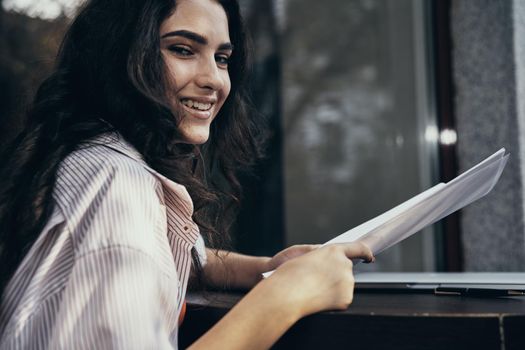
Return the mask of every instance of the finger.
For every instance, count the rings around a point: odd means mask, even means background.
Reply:
[[[318,248],[322,246],[319,244],[310,244],[306,245],[299,245],[298,247],[301,251],[305,253],[318,249]]]
[[[320,244],[298,244],[300,245],[296,245],[292,246],[293,248],[300,249],[309,250],[313,250],[321,246]]]
[[[373,253],[368,246],[362,243],[358,242],[343,244],[343,248],[346,256],[351,259],[359,258],[371,263],[374,259]]]
[[[296,245],[291,247],[291,248],[287,253],[292,256],[295,257],[308,253],[320,247],[320,245]]]

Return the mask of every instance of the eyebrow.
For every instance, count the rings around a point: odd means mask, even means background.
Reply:
[[[175,31],[169,32],[161,36],[161,39],[172,37],[180,36],[195,42],[202,45],[206,45],[208,44],[208,40],[203,36],[194,32],[186,30],[179,30]],[[219,45],[219,50],[233,50],[233,46],[231,43],[227,42]]]

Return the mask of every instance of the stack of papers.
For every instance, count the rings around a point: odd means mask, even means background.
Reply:
[[[508,159],[504,147],[491,156],[447,183],[440,183],[384,213],[332,239],[324,244],[345,243],[359,241],[368,245],[375,255],[416,233],[421,230],[489,193],[498,181]],[[268,277],[272,272],[263,273],[263,277]]]

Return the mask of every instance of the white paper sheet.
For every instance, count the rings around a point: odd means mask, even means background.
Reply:
[[[441,183],[421,193],[388,211],[326,242],[325,244],[344,243],[360,241],[368,245],[375,255],[405,239],[417,232],[489,193],[498,181],[508,159],[504,147],[491,156],[447,183]],[[273,271],[262,274],[267,278]]]

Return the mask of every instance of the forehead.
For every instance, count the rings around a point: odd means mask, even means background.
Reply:
[[[212,39],[216,38],[223,42],[229,42],[228,20],[223,7],[216,0],[178,0],[174,11],[161,25],[160,30],[161,36],[168,32],[181,29],[190,30]]]

